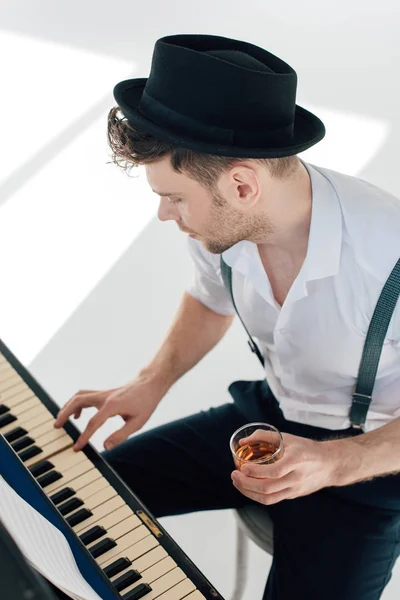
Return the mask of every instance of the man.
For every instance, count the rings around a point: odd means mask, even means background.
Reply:
[[[61,426],[71,414],[78,417],[84,407],[95,406],[99,409],[75,445],[78,451],[110,416],[121,414],[126,424],[105,441],[105,458],[157,517],[209,509],[237,508],[254,502],[266,506],[274,522],[274,558],[264,594],[264,600],[376,600],[381,596],[400,550],[400,313],[396,308],[385,336],[370,407],[368,393],[353,390],[372,371],[359,370],[368,329],[381,292],[399,257],[400,201],[383,190],[360,179],[308,164],[295,155],[323,139],[326,129],[317,117],[295,104],[297,73],[279,58],[252,44],[218,36],[176,35],[157,40],[149,78],[121,82],[113,89],[118,106],[110,111],[107,131],[115,162],[123,166],[145,165],[148,183],[160,197],[159,219],[174,220],[187,235],[195,267],[195,283],[185,293],[169,333],[153,360],[130,383],[108,391],[79,391],[59,413],[56,425]],[[145,424],[169,388],[216,345],[232,323],[236,307],[248,332],[258,340],[267,380],[233,383],[229,389],[235,401],[128,438]],[[271,423],[284,433],[284,456],[273,465],[249,464],[247,470],[235,471],[229,449],[230,435],[251,420]],[[231,271],[233,299],[221,276],[221,257]]]

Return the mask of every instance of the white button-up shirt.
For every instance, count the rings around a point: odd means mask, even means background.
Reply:
[[[223,253],[224,260],[232,269],[233,295],[240,315],[264,356],[266,378],[287,420],[335,430],[350,427],[349,413],[368,327],[381,291],[400,255],[400,199],[364,180],[302,161],[310,174],[312,186],[312,213],[307,255],[282,307],[275,301],[268,278],[261,261],[256,243],[241,241]],[[386,335],[364,430],[370,431],[400,416],[400,299],[397,304]],[[226,315],[235,313],[229,293],[224,286],[220,269],[220,256],[207,251],[198,239],[188,238],[189,249],[195,265],[193,284],[186,289],[189,293],[215,312]]]

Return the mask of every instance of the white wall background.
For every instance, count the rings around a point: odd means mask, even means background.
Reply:
[[[174,33],[208,33],[241,39],[261,45],[293,66],[298,74],[297,103],[319,115],[327,127],[326,139],[301,155],[308,162],[361,177],[399,196],[400,70],[400,4],[395,0],[338,0],[329,3],[289,0],[281,4],[257,0],[192,3],[186,0],[142,2],[123,0],[71,0],[62,3],[49,0],[2,0],[0,7],[1,109],[0,180],[0,336],[61,406],[80,388],[102,389],[125,383],[152,357],[172,319],[181,295],[191,276],[191,264],[185,248],[186,240],[173,224],[162,224],[155,218],[158,200],[148,187],[144,172],[131,179],[110,163],[106,138],[106,114],[113,104],[112,87],[122,79],[148,76],[154,44],[157,38]],[[261,377],[256,358],[250,354],[240,323],[236,321],[224,339],[199,365],[175,385],[145,428],[151,427],[230,400],[227,387],[233,379]],[[162,519],[164,526],[227,600],[231,594],[234,569],[234,516],[229,510]],[[271,559],[252,545],[250,579],[244,600],[261,598]],[[398,598],[400,587],[400,563],[384,595],[384,600]],[[93,439],[98,450],[110,431],[120,426],[118,417],[105,424]],[[93,412],[88,410],[77,423],[82,429]]]

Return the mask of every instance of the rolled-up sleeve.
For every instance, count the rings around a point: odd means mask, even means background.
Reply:
[[[186,289],[187,292],[216,313],[223,315],[235,315],[235,310],[230,295],[223,283],[219,265],[220,256],[207,252],[198,240],[188,237],[188,249],[194,265],[194,271],[191,282]]]

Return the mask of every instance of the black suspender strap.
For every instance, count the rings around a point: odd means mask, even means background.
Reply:
[[[220,262],[221,272],[225,287],[229,291],[233,305],[237,314],[245,329],[249,338],[248,343],[252,352],[256,354],[262,365],[264,368],[264,358],[261,353],[258,347],[251,336],[238,311],[235,303],[233,294],[232,285],[232,270],[224,261],[221,254],[220,258]]]
[[[353,427],[360,428],[365,424],[367,414],[372,398],[372,393],[382,349],[388,327],[400,293],[400,258],[392,271],[383,288],[371,319],[365,342],[359,369],[357,383],[353,397],[353,401],[350,413],[350,420]]]
[[[361,429],[365,423],[372,397],[372,393],[384,341],[400,292],[400,259],[399,259],[387,280],[382,290],[370,322],[364,346],[350,412],[350,421],[353,428]],[[221,272],[224,284],[230,294],[235,309],[249,337],[249,345],[251,349],[258,357],[264,368],[264,358],[251,336],[239,314],[234,300],[232,286],[232,269],[223,261],[222,254],[220,260]]]

